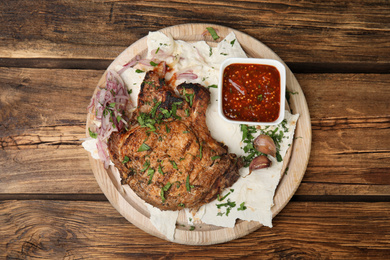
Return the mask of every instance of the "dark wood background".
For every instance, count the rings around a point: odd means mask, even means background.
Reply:
[[[0,6],[0,259],[52,259],[191,258],[212,259],[216,258],[337,259],[385,259],[390,257],[390,1],[287,1],[240,0],[236,1],[190,0],[162,1],[154,0],[113,1],[43,0],[39,1],[2,0]],[[104,70],[116,56],[128,46],[151,31],[178,24],[199,22],[224,25],[244,32],[260,40],[276,52],[288,65],[299,81],[309,106],[313,129],[312,149],[309,164],[302,183],[289,204],[274,220],[273,229],[264,227],[244,237],[224,244],[200,247],[174,244],[148,235],[124,219],[109,203],[95,181],[86,153],[81,146],[86,120],[86,109],[93,91]]]

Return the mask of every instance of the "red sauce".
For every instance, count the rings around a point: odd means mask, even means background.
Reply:
[[[222,109],[225,116],[229,119],[239,121],[268,122],[273,122],[279,117],[281,88],[280,87],[280,76],[279,72],[274,66],[251,64],[231,64],[225,68],[223,75],[222,100]]]

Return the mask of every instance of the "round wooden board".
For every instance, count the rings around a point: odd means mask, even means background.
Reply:
[[[294,141],[284,160],[284,168],[288,166],[288,174],[283,175],[274,196],[274,204],[272,211],[274,217],[285,207],[297,189],[304,175],[308,163],[311,146],[311,128],[309,112],[304,95],[296,78],[286,65],[287,76],[286,81],[287,89],[292,92],[299,92],[295,95],[291,95],[289,104],[293,114],[300,114],[296,128]],[[127,185],[121,186],[119,174],[115,168],[111,166],[107,171],[99,160],[94,159],[90,156],[90,161],[94,175],[100,187],[112,205],[130,222],[146,232],[163,239],[167,239],[165,235],[161,233],[151,224],[149,212],[139,197]],[[249,57],[276,59],[285,64],[271,49],[252,37],[243,33],[230,28],[212,24],[183,24],[162,29],[162,33],[171,34],[175,40],[182,40],[190,42],[204,40],[211,45],[217,45],[210,35],[205,32],[207,27],[212,27],[217,30],[218,34],[222,39],[232,31]],[[226,228],[203,224],[190,231],[185,219],[184,212],[181,212],[178,218],[173,242],[191,245],[208,245],[226,242],[244,236],[261,227],[259,222],[238,220],[234,228]],[[125,64],[137,55],[145,55],[147,50],[146,37],[143,37],[125,50],[116,58],[108,68],[110,69],[117,65]],[[105,86],[105,73],[100,80],[94,94],[95,94],[99,86]],[[88,114],[86,131],[87,137],[92,115]]]

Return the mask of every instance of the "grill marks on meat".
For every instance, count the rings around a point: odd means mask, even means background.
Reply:
[[[111,159],[120,172],[123,184],[129,184],[138,196],[150,204],[163,210],[178,210],[184,207],[191,208],[196,208],[215,199],[217,195],[221,193],[223,189],[232,185],[239,177],[238,171],[242,166],[242,161],[234,154],[229,154],[227,147],[212,138],[206,124],[206,111],[210,98],[210,94],[208,90],[200,85],[183,83],[177,87],[178,95],[157,72],[147,72],[142,84],[138,100],[138,108],[133,114],[129,130],[111,134],[108,144]],[[144,143],[151,149],[139,150]],[[150,118],[149,125],[145,123]]]

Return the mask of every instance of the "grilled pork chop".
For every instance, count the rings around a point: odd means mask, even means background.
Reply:
[[[183,83],[176,88],[179,95],[166,83],[161,72],[151,71],[146,74],[138,98],[138,106],[131,119],[129,129],[111,135],[108,144],[111,159],[120,172],[123,184],[129,184],[136,194],[148,203],[163,210],[178,210],[185,207],[196,209],[202,205],[213,200],[221,193],[223,189],[235,183],[239,176],[238,171],[242,166],[242,160],[234,154],[228,152],[228,148],[212,138],[207,127],[205,115],[210,98],[209,90],[200,85]]]

